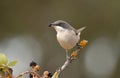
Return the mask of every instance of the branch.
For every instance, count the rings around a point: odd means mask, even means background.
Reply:
[[[71,58],[68,58],[62,66],[53,74],[52,78],[58,78],[59,74],[64,70],[65,70],[66,67],[71,63],[72,63],[73,60],[76,59],[76,58],[78,54],[78,51],[79,53],[81,49],[86,46],[86,45],[88,41],[87,40],[83,40],[80,42],[81,43],[77,45],[78,47],[79,48],[72,52],[72,53],[70,57]]]
[[[38,65],[37,64],[37,63],[32,61],[30,64],[30,67],[33,69],[31,71],[27,71],[22,73],[15,77],[13,78],[19,78],[26,74],[30,74],[35,77],[32,78],[58,78],[61,72],[66,69],[66,68],[69,64],[73,62],[73,60],[75,60],[77,58],[78,54],[82,48],[83,48],[87,45],[88,41],[87,40],[83,40],[77,45],[77,49],[70,54],[72,55],[68,58],[66,60],[62,66],[57,70],[56,71],[53,75],[49,72],[48,71],[44,71],[42,75],[40,75],[36,72],[40,70],[40,66]]]

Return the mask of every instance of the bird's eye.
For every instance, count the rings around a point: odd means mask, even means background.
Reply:
[[[64,24],[62,23],[57,24],[60,26],[61,26]]]

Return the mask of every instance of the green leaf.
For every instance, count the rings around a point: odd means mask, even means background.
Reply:
[[[16,65],[17,61],[15,60],[10,62],[9,61],[8,66],[12,66],[11,67]]]
[[[8,62],[8,59],[6,55],[2,53],[0,53],[0,65],[4,64],[5,66]]]

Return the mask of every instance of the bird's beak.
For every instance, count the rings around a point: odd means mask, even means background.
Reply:
[[[48,26],[50,27],[55,26],[57,25],[53,23],[50,23]]]
[[[52,23],[47,26],[51,27],[52,25]]]

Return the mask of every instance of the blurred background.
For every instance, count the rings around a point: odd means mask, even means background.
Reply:
[[[119,49],[120,43],[120,1],[118,0],[0,0],[0,51],[1,53],[5,53],[9,58],[9,60],[18,60],[18,64],[13,68],[14,70],[14,75],[16,75],[26,70],[29,70],[29,64],[31,61],[35,61],[41,66],[41,70],[40,73],[44,71],[44,70],[48,70],[53,73],[64,63],[65,59],[65,51],[58,43],[56,39],[56,33],[54,29],[48,27],[48,24],[55,21],[60,19],[68,22],[74,27],[77,29],[81,27],[86,26],[86,30],[82,32],[81,36],[81,40],[86,38],[89,42],[87,46],[82,50],[81,51],[79,56],[76,61],[75,61],[67,67],[65,71],[64,70],[60,76],[60,78],[120,78],[120,47]]]

